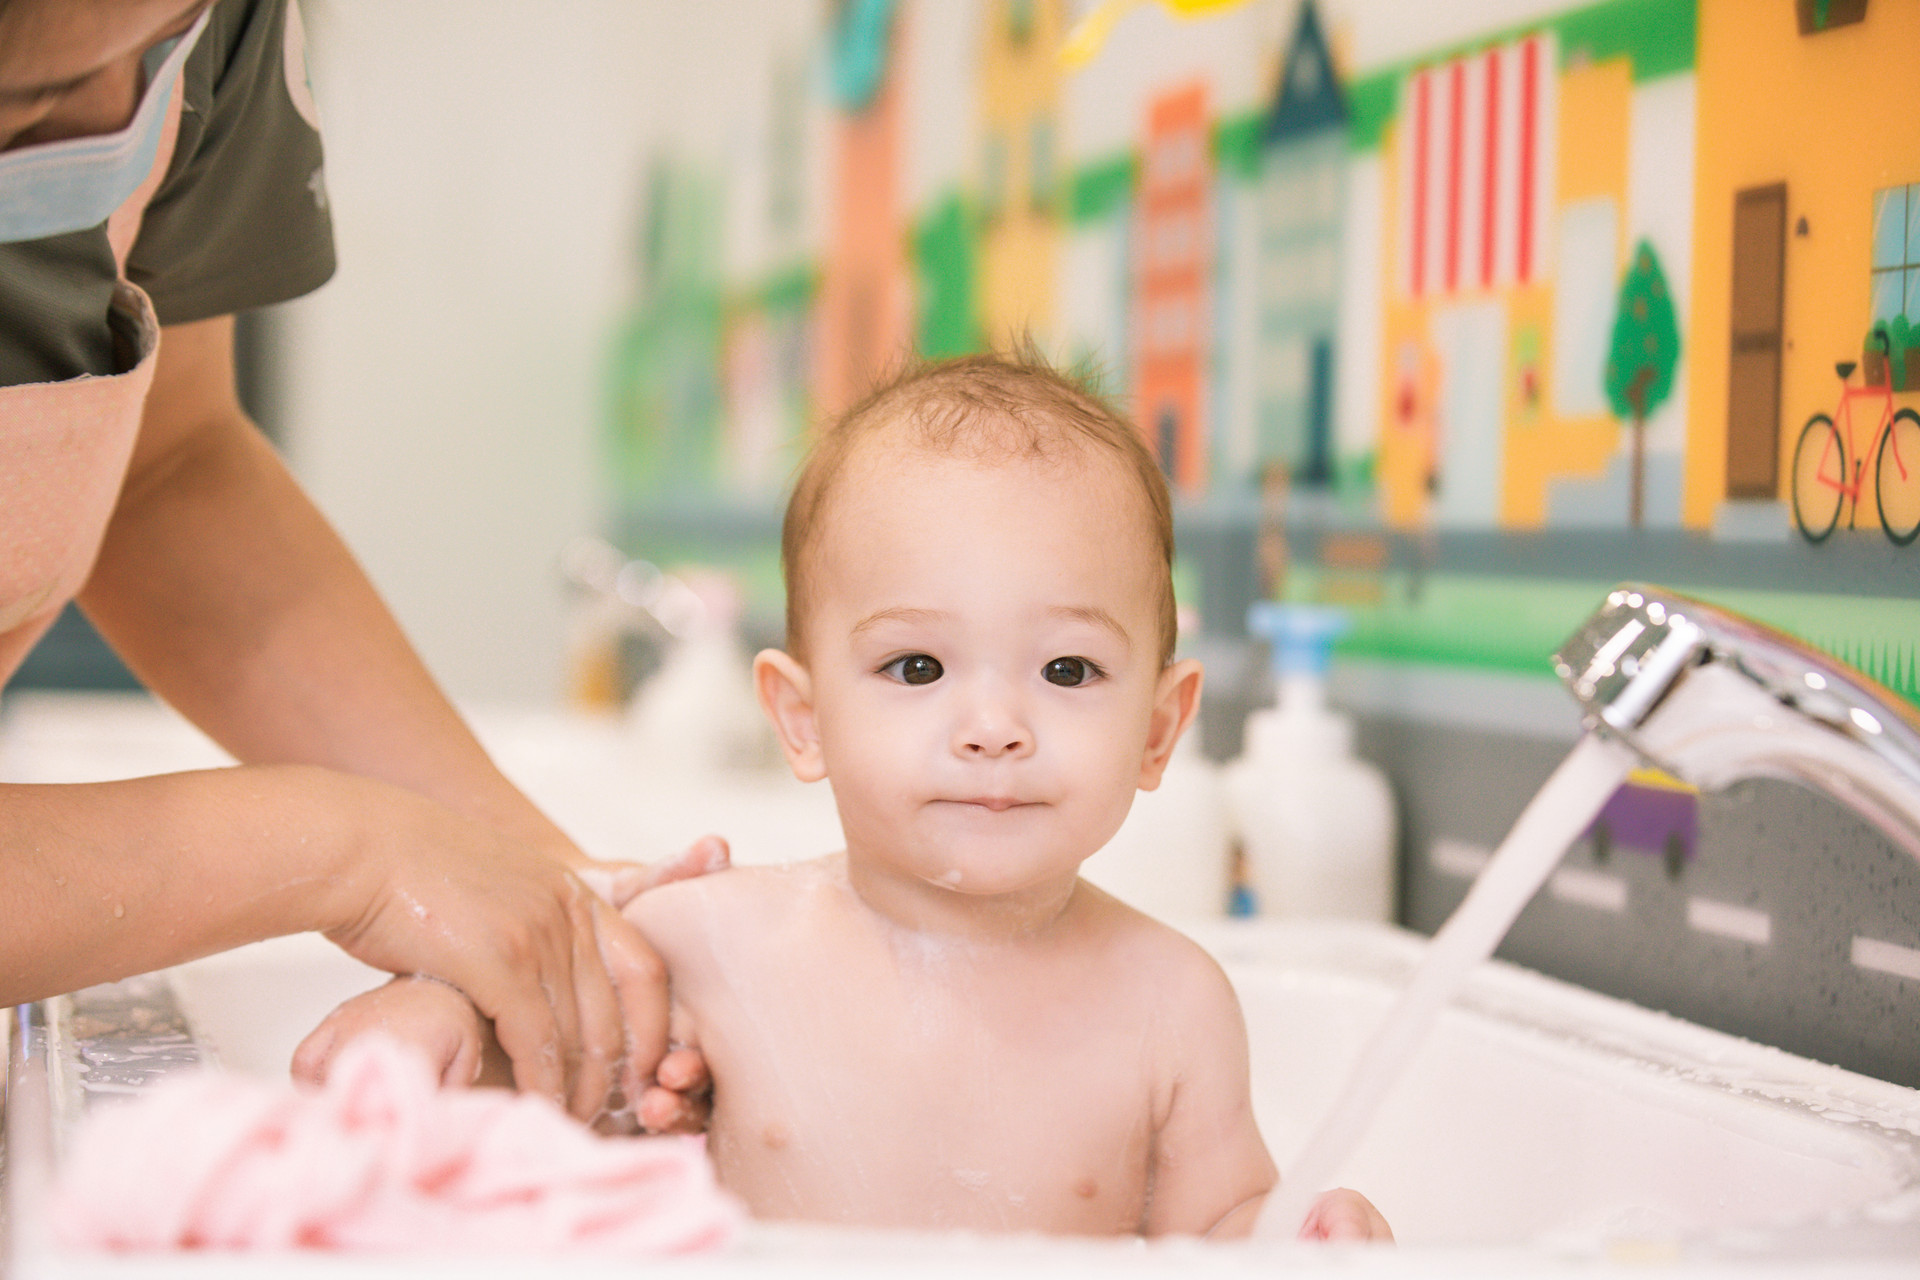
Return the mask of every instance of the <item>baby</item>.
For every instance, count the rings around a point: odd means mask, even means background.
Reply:
[[[882,388],[825,432],[802,470],[786,516],[787,648],[756,656],[756,688],[796,777],[830,781],[847,841],[844,853],[786,867],[737,869],[656,889],[626,908],[670,970],[675,1039],[703,1052],[714,1082],[710,1150],[720,1178],[759,1216],[880,1226],[1090,1234],[1243,1234],[1278,1177],[1251,1114],[1246,1030],[1225,975],[1196,944],[1078,879],[1078,867],[1120,828],[1136,788],[1153,789],[1198,706],[1203,674],[1195,661],[1175,661],[1170,500],[1164,478],[1134,429],[1081,387],[1035,362],[971,357],[915,369]],[[426,1048],[451,1082],[476,1079],[485,1028],[452,987],[405,979],[343,1005],[303,1046],[295,1070],[318,1077],[333,1046],[376,1024]],[[1321,1196],[1304,1236],[1391,1239],[1386,1223],[1366,1199],[1344,1189]]]

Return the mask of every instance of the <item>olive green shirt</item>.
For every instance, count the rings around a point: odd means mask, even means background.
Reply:
[[[321,137],[297,104],[289,77],[299,78],[299,97],[307,102],[300,42],[287,40],[288,0],[219,0],[182,70],[179,91],[184,94],[178,141],[166,175],[150,203],[127,265],[128,278],[149,293],[162,326],[204,319],[287,300],[315,289],[333,273],[334,251],[325,191]],[[35,241],[0,244],[0,387],[119,372],[108,314],[117,272],[104,225]]]

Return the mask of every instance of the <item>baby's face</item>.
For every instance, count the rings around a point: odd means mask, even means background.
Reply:
[[[1052,461],[1012,459],[978,463],[882,443],[855,456],[827,504],[814,562],[812,612],[804,624],[819,760],[833,787],[852,858],[864,867],[971,894],[1001,894],[1061,885],[1118,830],[1138,786],[1157,783],[1160,766],[1149,741],[1175,738],[1187,711],[1157,712],[1172,674],[1160,665],[1157,556],[1142,496],[1118,462],[1093,454]]]

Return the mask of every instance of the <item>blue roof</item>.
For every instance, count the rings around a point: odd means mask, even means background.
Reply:
[[[1346,99],[1335,70],[1315,0],[1302,0],[1298,20],[1283,63],[1279,92],[1262,126],[1262,142],[1269,145],[1331,130],[1345,131],[1349,117]]]

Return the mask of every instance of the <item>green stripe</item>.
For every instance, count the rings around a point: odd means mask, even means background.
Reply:
[[[1341,654],[1372,659],[1431,663],[1532,675],[1550,674],[1552,654],[1601,603],[1614,582],[1560,582],[1529,578],[1444,574],[1426,575],[1415,596],[1411,575],[1399,571],[1381,577],[1382,603],[1349,609],[1354,625],[1337,646]],[[1673,589],[1768,624],[1861,671],[1920,706],[1920,600],[1694,587],[1674,582]],[[1290,595],[1308,601],[1326,592],[1325,573],[1299,568],[1289,570]]]
[[[1220,169],[1246,181],[1252,181],[1260,175],[1261,137],[1265,111],[1256,111],[1236,117],[1222,117],[1214,127],[1212,143],[1216,164]]]
[[[1101,220],[1117,212],[1131,196],[1135,184],[1136,158],[1132,152],[1126,152],[1097,160],[1077,170],[1068,182],[1068,214],[1071,222],[1080,223]]]

